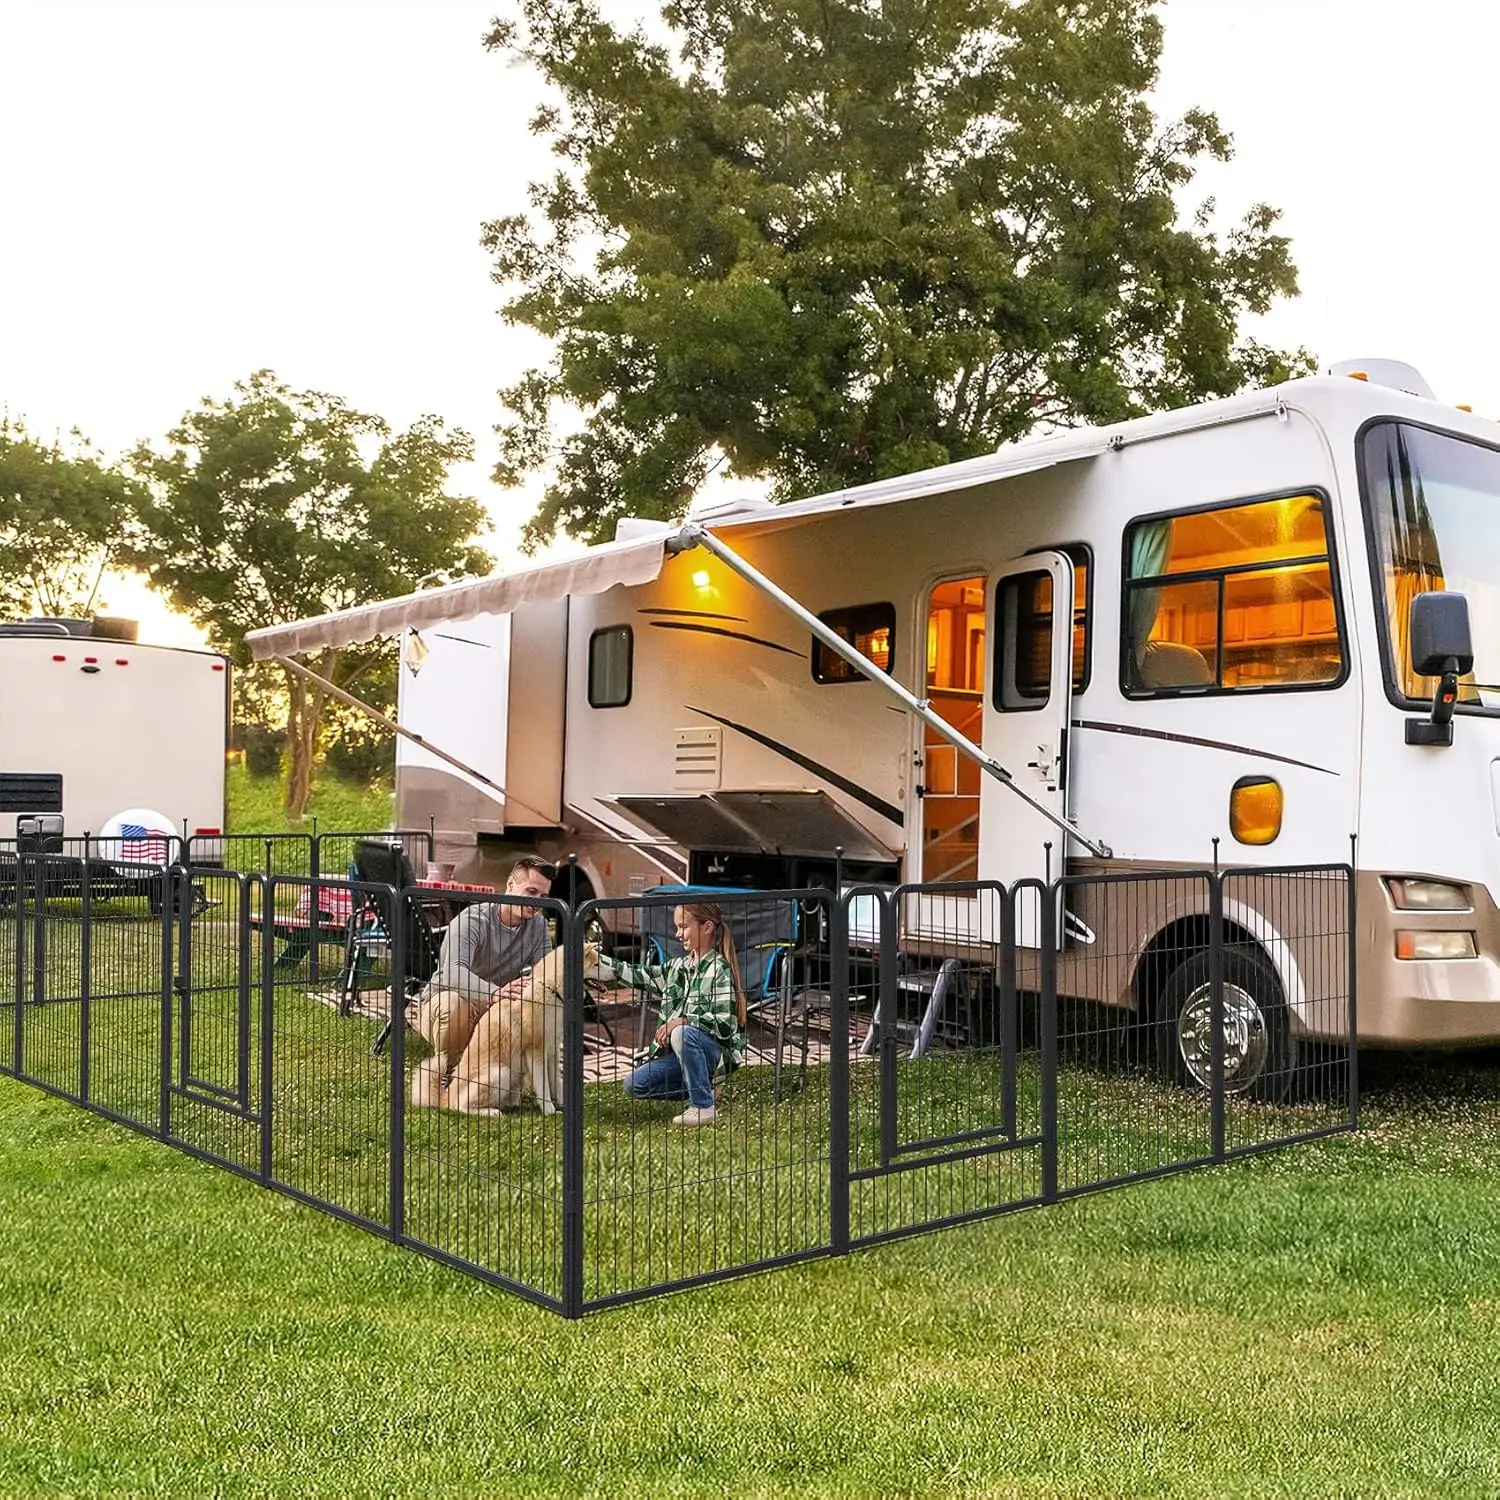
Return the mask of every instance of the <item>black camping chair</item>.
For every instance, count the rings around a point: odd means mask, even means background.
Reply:
[[[351,863],[355,880],[396,889],[394,903],[389,893],[380,889],[360,892],[348,928],[338,1010],[347,1017],[357,994],[361,952],[373,935],[383,935],[393,954],[399,945],[403,955],[403,972],[393,985],[391,1010],[372,1050],[378,1056],[398,1019],[403,1019],[407,1002],[430,980],[440,964],[440,944],[420,903],[411,895],[416,878],[402,845],[361,841],[355,844]],[[399,930],[401,943],[395,942]]]

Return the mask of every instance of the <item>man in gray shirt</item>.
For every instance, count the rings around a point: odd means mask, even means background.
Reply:
[[[498,998],[513,998],[525,990],[525,973],[545,956],[551,946],[546,914],[533,907],[513,903],[488,901],[468,906],[446,927],[438,969],[422,993],[414,1026],[442,1059],[445,1075],[456,1066],[480,1018]],[[507,895],[546,897],[551,889],[551,868],[534,856],[523,856],[512,868],[505,887]]]

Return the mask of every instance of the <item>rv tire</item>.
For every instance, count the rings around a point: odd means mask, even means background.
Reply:
[[[1296,1043],[1291,1033],[1290,1015],[1281,981],[1267,960],[1252,946],[1226,946],[1223,952],[1224,1086],[1226,1095],[1252,1098],[1259,1102],[1280,1103],[1290,1095],[1297,1066]],[[1208,1090],[1211,1084],[1212,1004],[1211,955],[1204,949],[1191,956],[1169,974],[1156,1007],[1158,1061],[1166,1075],[1186,1088]]]

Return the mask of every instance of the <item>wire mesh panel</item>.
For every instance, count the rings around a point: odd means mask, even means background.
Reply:
[[[267,883],[258,934],[261,1005],[257,1037],[262,1078],[261,1171],[268,1181],[382,1230],[391,1225],[393,1090],[390,1054],[374,1054],[374,1044],[393,1013],[399,1017],[405,998],[397,967],[399,929],[379,921],[395,897],[389,888],[361,882],[327,882],[345,891],[359,918],[341,962],[332,963],[314,980],[302,968],[278,964],[282,942],[264,912],[294,905],[313,886],[310,880],[275,879]]]
[[[810,938],[829,929],[829,894],[815,891],[753,892],[723,888],[661,887],[636,901],[589,902],[580,912],[585,931],[606,942],[603,953],[583,949],[585,970],[600,986],[590,1009],[581,1064],[582,1303],[596,1305],[675,1285],[824,1252],[831,1244],[829,1048],[843,1044],[831,1021],[827,952]],[[728,932],[745,1002],[742,1027],[719,933]]]
[[[1226,1094],[1224,1148],[1230,1152],[1352,1126],[1355,1102],[1352,873],[1346,865],[1320,868],[1225,871],[1221,883],[1225,944],[1222,962]]]
[[[565,965],[566,908],[552,901],[515,895],[503,901],[477,893],[413,888],[410,897],[436,934],[453,922],[447,965],[418,993],[394,1055],[405,1098],[404,1233],[417,1245],[558,1306],[563,1294],[563,1015],[570,991],[578,991],[582,976]]]
[[[434,844],[432,833],[424,829],[399,829],[369,832],[354,832],[338,831],[318,834],[316,840],[316,873],[343,878],[354,876],[353,864],[356,844],[372,842],[396,846],[402,850],[412,870],[418,878],[423,876],[433,856]]]
[[[867,1240],[992,1213],[1038,1199],[1043,1187],[1037,1066],[1022,1050],[1015,993],[1011,909],[1006,891],[991,882],[903,886],[877,902],[858,892],[847,896],[851,950],[850,1005],[857,1050],[850,1085],[850,1239]],[[879,941],[857,958],[865,922],[856,909],[861,900],[879,917]]]
[[[1212,1156],[1213,1141],[1205,1062],[1204,1088],[1186,1090],[1182,1054],[1206,1046],[1196,1010],[1181,1018],[1174,998],[1208,969],[1214,878],[1207,872],[1186,872],[1089,876],[1064,879],[1054,891],[1052,920],[1061,940],[1052,963],[1056,1001],[1057,1187],[1061,1194],[1177,1167]],[[1040,955],[1023,956],[1023,991],[1039,994]]]
[[[312,873],[313,835],[296,833],[246,833],[232,834],[194,835],[188,840],[184,858],[194,868],[220,867],[235,872],[255,874],[268,878],[279,875],[302,876]]]
[[[170,969],[162,920],[163,871],[160,866],[121,861],[101,862],[81,840],[55,854],[19,854],[10,865],[0,893],[0,926],[8,935],[2,962],[15,1003],[6,1013],[6,1054],[15,1073],[153,1130],[159,1124],[162,997]]]

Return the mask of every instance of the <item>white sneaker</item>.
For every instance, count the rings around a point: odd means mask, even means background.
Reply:
[[[715,1123],[716,1117],[716,1108],[711,1105],[707,1107],[691,1106],[673,1119],[673,1123],[680,1126],[695,1126]]]

